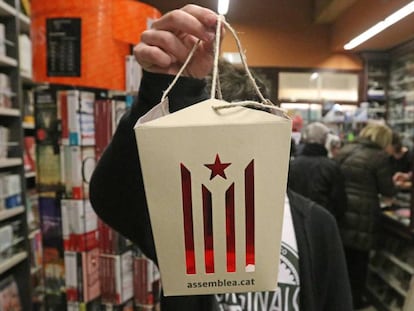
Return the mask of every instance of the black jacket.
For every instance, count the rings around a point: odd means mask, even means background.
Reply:
[[[345,188],[344,178],[338,163],[327,157],[327,151],[323,145],[317,144],[304,144],[301,154],[290,161],[289,172],[288,185],[290,189],[314,201],[329,210],[335,217],[338,221],[345,213],[347,200]]]
[[[157,262],[150,222],[148,213],[133,127],[138,118],[159,102],[163,90],[167,88],[173,77],[144,72],[139,94],[138,100],[122,119],[111,142],[103,154],[93,174],[90,185],[90,199],[94,209],[101,219],[138,245],[147,256]],[[300,295],[301,311],[313,311],[352,310],[352,302],[342,246],[334,219],[330,214],[314,203],[296,194],[289,192],[293,220],[299,250],[300,280],[301,284]],[[178,83],[169,95],[171,113],[206,98],[204,81],[184,77],[179,79]],[[162,297],[161,307],[163,311],[210,311],[219,309],[213,295],[197,296]]]
[[[368,251],[376,246],[376,239],[378,235],[380,211],[379,196],[392,197],[395,192],[392,180],[392,173],[387,153],[381,149],[381,147],[365,138],[358,138],[355,142],[344,146],[340,151],[336,158],[340,165],[345,178],[345,183],[348,200],[348,207],[345,215],[339,224],[344,246],[363,251]]]

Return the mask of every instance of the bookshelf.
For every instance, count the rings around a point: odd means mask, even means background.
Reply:
[[[391,206],[383,206],[381,218],[382,226],[379,247],[372,253],[368,270],[367,292],[379,310],[389,311],[398,310],[406,311],[412,310],[414,303],[414,212],[413,187],[409,190],[402,190],[397,193]],[[414,40],[383,52],[367,52],[361,54],[364,64],[364,88],[365,100],[371,108],[381,108],[381,116],[392,129],[402,134],[404,143],[413,148],[412,141],[414,137]]]
[[[0,5],[0,181],[2,192],[0,196],[0,238],[1,242],[0,265],[0,292],[6,285],[15,286],[18,292],[19,302],[22,310],[32,310],[30,278],[30,257],[31,253],[29,245],[25,193],[26,193],[23,154],[23,143],[24,131],[22,125],[23,109],[21,93],[22,82],[21,69],[22,60],[19,53],[19,35],[24,31],[27,35],[30,31],[30,19],[20,12],[20,0],[1,0]]]

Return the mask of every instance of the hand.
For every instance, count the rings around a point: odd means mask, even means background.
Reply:
[[[209,74],[212,68],[214,59],[214,46],[216,26],[218,15],[209,9],[194,5],[187,5],[181,9],[172,11],[164,15],[153,23],[151,29],[144,31],[141,36],[141,42],[134,47],[134,54],[138,62],[145,71],[175,75],[179,70],[189,54],[195,43],[200,39],[202,39],[192,59],[182,75],[198,78],[203,78]]]
[[[407,189],[411,187],[411,179],[412,175],[411,172],[407,173],[400,172],[396,172],[393,176],[393,182],[395,186],[403,189]]]

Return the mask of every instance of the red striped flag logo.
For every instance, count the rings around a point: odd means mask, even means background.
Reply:
[[[254,160],[251,160],[244,169],[244,185],[240,185],[234,182],[229,181],[230,185],[221,193],[214,193],[209,189],[207,181],[198,185],[193,190],[191,171],[182,163],[180,164],[181,174],[182,202],[186,267],[187,274],[196,274],[196,260],[194,242],[194,222],[193,213],[195,208],[200,208],[193,203],[193,191],[201,191],[201,205],[203,218],[204,250],[204,273],[215,273],[213,218],[213,196],[224,196],[225,211],[226,253],[226,268],[227,272],[236,272],[236,253],[235,192],[238,186],[244,191],[245,231],[245,267],[246,271],[254,271],[255,261],[255,207],[254,203],[255,199],[254,194]],[[210,181],[214,183],[214,179],[220,177],[227,180],[225,169],[229,167],[232,163],[222,163],[218,153],[213,164],[204,164],[205,167],[211,170]]]

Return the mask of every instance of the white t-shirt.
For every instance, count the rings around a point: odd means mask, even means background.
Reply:
[[[282,231],[282,240],[278,279],[278,289],[274,292],[260,292],[238,293],[219,294],[215,296],[219,303],[219,310],[224,311],[299,311],[299,293],[300,289],[299,270],[299,256],[288,196],[285,196],[284,217]]]

